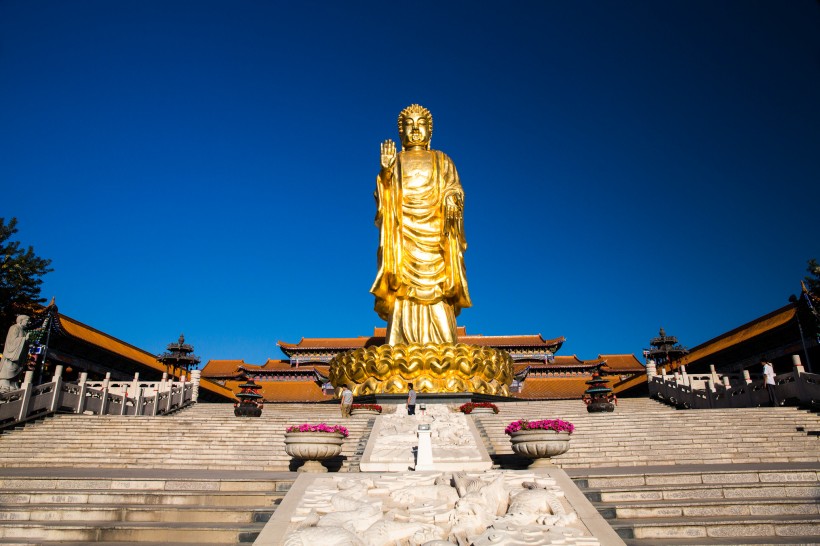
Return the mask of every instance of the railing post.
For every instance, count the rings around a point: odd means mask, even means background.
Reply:
[[[793,356],[792,354],[792,360],[795,371],[796,372],[801,374],[806,372],[805,371],[800,357],[798,354],[794,354]]]
[[[714,383],[719,383],[720,381],[719,377],[716,371],[716,369],[714,365],[709,365],[711,377]]]
[[[796,385],[798,397],[801,403],[806,403],[811,404],[812,402],[811,397],[807,391],[805,380],[801,377],[805,372],[799,355],[797,354],[792,355],[794,381]]]
[[[706,391],[708,403],[708,406],[710,409],[715,407],[715,401],[716,387],[714,381],[710,378],[708,381],[708,387]]]
[[[750,376],[750,372],[746,369],[744,369],[742,373],[744,381],[748,385],[752,383],[752,380]]]
[[[198,402],[199,389],[201,376],[201,370],[191,370],[192,394],[192,402]]]
[[[144,389],[137,386],[137,390],[135,393],[135,410],[134,415],[135,417],[141,415],[143,402],[143,393]]]
[[[88,375],[87,372],[82,372],[80,375],[79,382],[80,390],[79,394],[79,398],[76,411],[77,414],[82,414],[85,410],[87,386],[86,384]]]
[[[63,381],[62,379],[63,365],[57,365],[52,380],[54,384],[52,395],[52,400],[50,406],[50,412],[52,413],[56,412],[59,407],[60,401],[62,394],[62,387]]]
[[[101,402],[100,411],[99,415],[106,415],[107,410],[108,406],[108,398],[110,381],[111,373],[107,372],[102,386],[101,393]]]
[[[137,397],[139,389],[139,374],[138,372],[134,374],[134,378],[132,382],[131,388],[132,394],[133,392],[134,397]]]
[[[731,387],[729,376],[724,375],[722,378],[722,382],[724,386],[726,389],[730,389]]]
[[[181,406],[184,404],[185,400],[185,387],[187,382],[186,378],[187,377],[183,374],[180,379],[180,400],[179,405]]]
[[[33,371],[26,371],[23,382],[21,387],[24,391],[21,401],[20,412],[18,416],[18,421],[22,421],[28,416],[29,406],[31,399],[31,395],[33,387],[32,383],[33,377]]]
[[[684,385],[691,386],[691,384],[687,373],[686,368],[683,364],[680,368],[682,376],[682,381]]]

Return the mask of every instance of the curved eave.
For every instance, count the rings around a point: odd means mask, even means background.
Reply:
[[[166,372],[166,367],[156,360],[156,356],[102,332],[60,313],[55,318],[59,322],[58,329],[62,334],[134,362],[161,373]],[[232,391],[202,378],[200,388],[229,399],[234,399]]]
[[[689,353],[672,362],[667,371],[677,370],[682,365],[688,366],[704,361],[707,357],[711,357],[727,349],[750,341],[755,338],[782,326],[795,319],[797,310],[794,304],[790,304],[770,313],[690,349]]]

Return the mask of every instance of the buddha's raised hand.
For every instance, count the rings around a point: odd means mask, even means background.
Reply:
[[[381,144],[381,164],[382,170],[391,170],[396,160],[396,147],[394,142],[390,139],[388,139]]]

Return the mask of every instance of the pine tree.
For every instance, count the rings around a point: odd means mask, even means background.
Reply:
[[[12,218],[7,224],[4,218],[0,217],[0,325],[3,333],[15,321],[17,314],[29,314],[40,304],[44,303],[45,299],[40,296],[42,276],[54,270],[49,267],[51,260],[42,258],[36,255],[32,246],[24,250],[19,242],[10,240],[17,231],[17,218]]]

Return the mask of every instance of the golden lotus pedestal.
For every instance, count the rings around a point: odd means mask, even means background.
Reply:
[[[509,396],[509,387],[513,379],[513,365],[511,356],[504,351],[486,347],[457,343],[453,344],[434,344],[384,345],[351,350],[336,356],[330,361],[329,378],[332,385],[337,388],[347,384],[356,396],[387,393],[391,394],[406,393],[411,382],[417,392],[432,393],[462,393],[467,392],[501,396]]]

